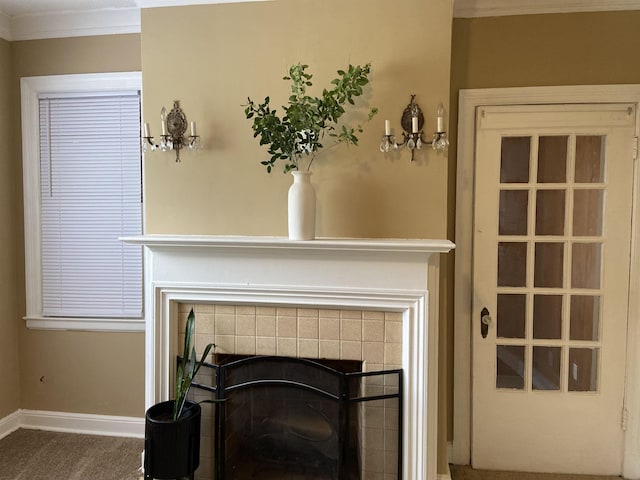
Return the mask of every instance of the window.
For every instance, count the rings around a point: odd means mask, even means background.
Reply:
[[[22,84],[23,167],[25,216],[25,253],[27,288],[27,326],[31,328],[133,331],[143,331],[142,308],[142,247],[121,243],[118,237],[142,234],[142,211],[140,133],[140,73],[131,73],[74,75],[22,78]]]

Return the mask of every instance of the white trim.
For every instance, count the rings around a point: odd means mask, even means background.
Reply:
[[[10,17],[0,11],[0,39],[4,39],[9,41],[12,40],[11,35],[11,21]]]
[[[81,74],[29,77],[21,78],[21,94],[23,174],[25,249],[26,317],[28,326],[39,328],[48,328],[49,324],[42,322],[41,274],[40,233],[39,168],[39,94],[52,92],[123,91],[142,90],[142,72],[119,72],[117,73]],[[106,331],[143,331],[141,318],[125,328],[122,324],[124,319],[111,320],[107,319],[78,319],[73,322],[62,320],[58,329],[72,329]]]
[[[0,419],[0,440],[20,428],[20,412],[19,410],[5,417]]]
[[[633,103],[640,106],[640,85],[604,85],[596,86],[530,87],[518,88],[464,90],[459,93],[456,224],[455,301],[454,312],[455,331],[454,336],[454,434],[452,464],[470,464],[471,396],[470,386],[471,382],[471,285],[473,237],[473,215],[475,110],[480,106],[520,104],[617,103]],[[628,411],[623,457],[622,474],[625,478],[634,479],[640,478],[640,379],[640,324],[640,299],[630,294],[625,395],[625,401]],[[633,233],[631,257],[630,292],[637,292],[640,288],[640,249],[638,243],[640,239],[640,170],[636,162],[634,177]],[[640,108],[636,109],[636,136],[640,127]]]
[[[121,416],[86,414],[21,409],[0,420],[0,439],[19,428],[82,434],[135,438],[144,438],[144,432],[145,422],[144,418]]]
[[[8,35],[5,39],[14,41],[53,38],[136,33],[141,33],[140,8],[122,8],[120,9],[106,9],[77,11],[51,12],[17,16],[9,18],[8,27]],[[0,29],[0,37],[2,34],[2,29]]]
[[[640,9],[640,0],[538,0],[534,2],[530,0],[454,0],[454,18],[484,17],[535,14],[564,13],[584,12],[636,10]]]

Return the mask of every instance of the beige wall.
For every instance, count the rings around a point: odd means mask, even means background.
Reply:
[[[18,240],[15,235],[18,215],[15,208],[14,199],[19,192],[13,180],[19,170],[14,161],[15,155],[12,144],[6,144],[0,151],[0,223],[3,227],[0,231],[0,274],[0,303],[2,307],[0,318],[0,366],[0,419],[18,409],[20,405],[18,346],[18,293],[21,288],[17,284],[19,267],[15,254]],[[17,131],[12,125],[9,106],[10,102],[11,68],[11,52],[9,42],[0,39],[0,107],[0,131],[5,133],[4,138],[11,138]]]
[[[20,298],[18,313],[12,321],[19,329],[21,408],[82,413],[131,416],[142,416],[144,412],[144,335],[140,333],[131,334],[39,331],[26,329],[21,317],[25,314],[24,297],[24,255],[22,231],[23,227],[21,219],[13,234],[18,237],[14,245],[14,254],[20,267],[18,299]],[[18,126],[20,121],[19,88],[19,77],[59,74],[86,73],[109,71],[140,71],[140,35],[116,35],[112,36],[15,42],[11,44],[13,59],[13,76],[10,90],[12,100],[13,121]],[[17,135],[13,148],[16,153],[12,173],[12,184],[22,185],[20,139]],[[17,187],[12,200],[17,215],[22,219],[22,191]]]
[[[196,154],[184,152],[182,164],[176,164],[171,153],[148,154],[145,163],[146,233],[172,233],[286,235],[286,196],[291,177],[278,172],[268,175],[260,163],[267,151],[260,148],[242,111],[248,95],[260,101],[269,94],[275,106],[283,104],[289,94],[289,85],[282,80],[290,65],[297,62],[307,63],[318,88],[326,86],[337,70],[351,63],[373,62],[372,81],[363,100],[380,109],[378,117],[366,127],[359,148],[336,148],[321,155],[314,166],[314,178],[318,199],[318,236],[441,238],[446,234],[446,157],[426,149],[418,154],[416,164],[410,164],[407,151],[394,157],[385,157],[378,150],[385,117],[399,130],[399,119],[413,92],[428,117],[428,129],[435,128],[433,115],[438,102],[449,98],[451,2],[447,0],[351,0],[284,0],[280,1],[153,9],[142,11],[142,50],[145,120],[151,124],[152,133],[158,134],[160,109],[178,98],[189,120],[196,120],[207,149]]]
[[[458,94],[460,89],[532,86],[608,84],[640,84],[640,63],[637,58],[640,47],[640,11],[536,15],[466,19],[455,19],[453,23],[451,86],[451,125],[457,125]],[[455,214],[456,136],[452,128],[452,141],[449,153],[449,211],[448,228],[449,238],[454,239]],[[448,323],[449,379],[453,373],[453,319],[451,314]],[[449,275],[446,282],[448,290],[453,292],[453,275]],[[450,294],[447,302],[452,313],[454,300]],[[452,432],[452,415],[449,415],[449,432]],[[452,383],[449,382],[449,394],[452,399]],[[450,262],[451,272],[454,265]]]

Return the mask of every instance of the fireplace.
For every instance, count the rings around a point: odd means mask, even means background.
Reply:
[[[401,443],[402,369],[362,373],[362,362],[343,360],[311,360],[292,357],[213,355],[220,363],[205,365],[202,380],[193,386],[224,402],[216,403],[213,418],[204,417],[203,423],[213,422],[213,452],[201,451],[201,467],[195,477],[227,480],[244,480],[248,478],[272,479],[361,480],[386,471],[387,478],[402,478]],[[385,453],[390,464],[376,471],[366,458],[379,453],[372,450],[373,434],[382,439],[381,448],[390,442]],[[371,389],[372,385],[379,385],[381,389]],[[194,392],[194,397],[204,397]]]
[[[332,315],[337,315],[346,338],[306,338],[292,334],[257,335],[252,339],[219,331],[213,334],[223,353],[243,353],[242,349],[249,348],[248,354],[303,358],[324,358],[360,360],[364,371],[381,370],[396,366],[402,369],[401,441],[404,446],[400,460],[403,480],[436,479],[437,399],[437,315],[439,254],[449,251],[453,246],[450,242],[437,240],[322,240],[299,242],[269,237],[149,236],[122,239],[127,242],[145,245],[146,376],[146,405],[170,398],[170,379],[178,349],[180,304],[203,305],[202,309],[233,309],[236,313],[255,310],[256,316],[265,310],[275,311],[276,321],[285,331],[295,323],[290,317],[296,316],[297,333],[301,332],[301,316],[313,315],[316,322],[330,323]],[[386,322],[395,322],[397,328],[390,327],[390,336],[352,338],[352,321],[372,334],[382,325],[385,333]],[[367,475],[366,480],[385,479],[383,471]]]

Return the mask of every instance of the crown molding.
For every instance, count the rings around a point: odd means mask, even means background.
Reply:
[[[236,3],[241,3],[261,1],[273,1],[271,0],[137,0],[137,5],[141,8],[151,8],[160,7],[179,6],[202,5],[211,4]]]
[[[0,38],[6,40],[11,40],[11,22],[10,17],[0,12]]]
[[[10,34],[8,39],[13,41],[69,37],[135,33],[140,33],[140,8],[126,8],[124,9],[108,9],[73,12],[56,12],[40,14],[17,16],[10,19]],[[0,35],[2,35],[2,22],[0,17]]]
[[[534,2],[530,0],[454,0],[454,17],[461,18],[536,14],[606,11],[640,10],[640,0],[538,0]]]

